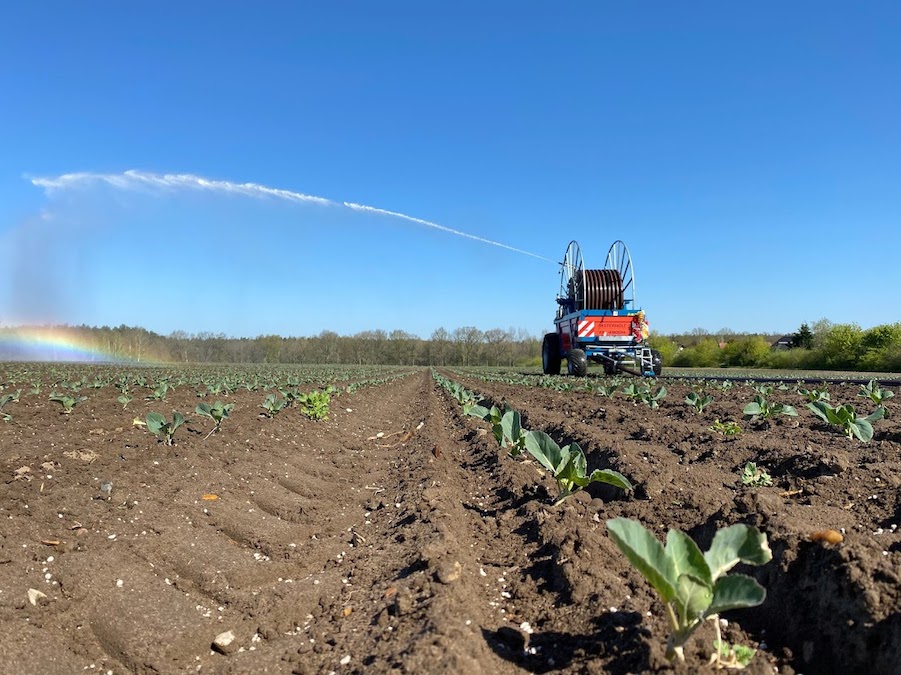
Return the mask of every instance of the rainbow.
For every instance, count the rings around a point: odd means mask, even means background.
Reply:
[[[109,329],[81,328],[65,326],[18,326],[12,327],[0,326],[0,361],[55,362],[83,362],[133,364],[158,364],[167,362],[145,348],[136,347],[136,342],[128,333],[141,332],[148,334],[140,329]]]

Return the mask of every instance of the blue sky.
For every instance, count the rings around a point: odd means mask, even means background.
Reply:
[[[638,301],[655,329],[666,334],[694,329],[785,332],[821,318],[869,326],[901,320],[901,39],[901,6],[894,2],[686,3],[397,2],[6,3],[0,18],[0,323],[138,324],[164,334],[178,329],[242,336],[402,329],[426,337],[439,326],[517,327],[538,335],[552,328],[559,277],[557,265],[571,239],[579,241],[588,267],[602,267],[611,242],[624,239],[634,258]],[[238,184],[251,183],[329,199],[330,205],[122,179],[128,169],[154,176],[185,174]],[[345,201],[393,211],[533,253],[534,257],[399,218],[348,209]],[[48,191],[32,181],[74,173],[112,177],[114,182],[82,179]]]

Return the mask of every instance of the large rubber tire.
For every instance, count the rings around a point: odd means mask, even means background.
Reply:
[[[549,333],[544,336],[542,347],[542,366],[544,374],[553,375],[559,375],[562,361],[559,335],[556,333]]]
[[[653,371],[655,376],[659,377],[661,375],[663,366],[661,353],[657,350],[651,350],[652,360],[652,365]]]
[[[571,349],[568,355],[568,374],[579,377],[583,377],[587,375],[588,367],[588,360],[584,350],[578,349]]]

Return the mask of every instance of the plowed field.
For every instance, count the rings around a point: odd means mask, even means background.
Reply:
[[[68,416],[45,396],[25,396],[7,408],[14,420],[0,424],[0,465],[5,482],[0,517],[0,672],[21,673],[632,673],[665,670],[666,621],[650,588],[606,535],[606,518],[634,517],[663,536],[669,527],[683,529],[706,548],[717,528],[743,521],[766,532],[775,558],[764,567],[739,570],[755,576],[769,593],[763,606],[725,615],[723,638],[760,648],[747,671],[754,673],[901,673],[901,478],[901,406],[888,404],[892,417],[877,423],[873,442],[850,441],[812,417],[793,390],[773,397],[796,406],[802,414],[724,438],[707,430],[714,419],[737,419],[754,392],[738,386],[699,415],[681,403],[688,388],[675,384],[659,409],[585,393],[558,393],[449,376],[497,404],[508,403],[523,414],[526,428],[544,430],[559,442],[579,442],[591,468],[616,468],[638,486],[632,495],[597,484],[553,508],[554,483],[534,461],[508,458],[482,421],[467,416],[425,371],[333,399],[329,421],[312,422],[290,409],[270,419],[259,416],[261,393],[238,392],[226,398],[236,406],[220,432],[206,437],[213,424],[195,416],[167,447],[131,421],[149,411],[193,410],[198,398],[187,388],[177,389],[164,404],[136,400],[124,411],[112,386],[95,391]],[[682,672],[706,672],[715,630],[707,624],[690,643]],[[747,460],[764,465],[775,481],[773,487],[745,488],[738,475]],[[844,532],[839,545],[810,540],[810,534],[827,528]],[[831,387],[833,400],[855,400],[857,386]],[[230,631],[235,640],[214,650],[214,639]]]

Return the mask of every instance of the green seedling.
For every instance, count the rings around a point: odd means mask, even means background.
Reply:
[[[167,382],[164,381],[159,383],[155,389],[145,398],[148,400],[165,401],[170,387]]]
[[[2,418],[4,422],[8,422],[12,420],[12,415],[3,412],[3,407],[8,403],[12,401],[14,402],[18,399],[15,399],[12,394],[7,394],[0,397],[0,418]]]
[[[662,385],[656,392],[652,392],[650,388],[643,388],[639,394],[639,399],[649,407],[655,409],[659,407],[660,403],[667,395],[667,389]]]
[[[870,380],[866,385],[862,385],[858,394],[858,396],[870,399],[875,405],[882,406],[887,399],[894,397],[894,392],[890,390],[886,390],[881,388],[876,380]]]
[[[747,462],[742,471],[741,476],[741,481],[743,485],[750,487],[768,487],[773,485],[772,477],[762,468],[757,466],[755,462]]]
[[[726,575],[739,562],[761,566],[773,558],[765,534],[752,527],[738,524],[717,531],[709,550],[703,553],[694,541],[682,531],[669,529],[665,546],[637,521],[625,518],[607,520],[608,532],[615,543],[631,563],[649,582],[663,602],[670,631],[667,643],[667,658],[684,662],[684,646],[695,630],[708,618],[716,620],[719,613],[727,610],[760,605],[767,593],[753,578],[743,575]]]
[[[633,489],[633,485],[620,473],[609,469],[593,471],[587,474],[587,461],[581,448],[575,442],[562,448],[549,436],[541,431],[528,431],[525,436],[524,444],[526,449],[544,467],[551,472],[557,483],[559,493],[554,505],[558,505],[575,492],[593,482],[603,482],[627,490]]]
[[[641,399],[643,388],[639,387],[633,382],[630,382],[624,386],[621,391],[625,397],[631,400],[636,401]]]
[[[75,396],[67,394],[57,393],[52,393],[49,400],[57,402],[62,405],[64,414],[71,414],[76,406],[83,401],[87,400],[87,396]]]
[[[752,388],[762,396],[766,398],[772,395],[773,391],[773,386],[768,384],[761,383],[752,385]]]
[[[495,406],[488,408],[481,402],[470,407],[465,411],[465,415],[476,417],[484,420],[492,424],[499,422],[502,415],[501,411]]]
[[[853,406],[849,404],[833,407],[823,401],[807,404],[808,408],[821,419],[831,425],[838,426],[849,439],[855,437],[863,442],[867,442],[873,438],[874,432],[872,424],[885,416],[885,408],[879,405],[873,413],[865,417],[858,416]]]
[[[734,436],[740,434],[742,430],[739,424],[733,421],[722,422],[717,418],[714,423],[708,429],[712,431],[728,437]]]
[[[128,404],[134,399],[127,391],[122,391],[124,392],[117,397],[117,402],[123,405],[123,409],[126,409]]]
[[[526,448],[526,438],[527,432],[521,427],[521,417],[518,411],[512,410],[507,410],[503,415],[498,423],[493,425],[493,430],[495,437],[502,448],[509,448],[508,452],[511,457],[518,457],[523,454]]]
[[[480,418],[491,424],[494,437],[502,448],[508,448],[509,455],[514,458],[520,456],[525,451],[525,439],[526,431],[522,428],[520,415],[517,411],[507,408],[503,412],[496,406],[492,406],[490,409],[483,405],[479,404],[472,406],[466,414]]]
[[[613,399],[619,389],[620,384],[616,382],[608,383],[603,383],[603,382],[594,386],[594,391],[604,397]]]
[[[799,388],[798,393],[804,397],[810,402],[827,401],[831,400],[831,396],[824,386],[824,388],[811,388],[813,389]]]
[[[180,412],[173,412],[173,417],[171,422],[167,421],[162,414],[155,412],[148,413],[146,417],[146,426],[149,431],[163,440],[166,444],[170,446],[174,444],[173,438],[176,430],[186,422],[185,418]]]
[[[753,401],[745,406],[743,413],[746,419],[760,419],[766,421],[778,415],[797,416],[797,412],[793,406],[785,404],[769,401],[764,395],[760,394],[755,397]]]
[[[268,393],[260,407],[266,412],[262,413],[267,417],[271,418],[283,410],[287,405],[287,401],[283,398],[278,397],[275,393]]]
[[[224,404],[218,400],[212,405],[202,402],[198,403],[195,409],[196,413],[204,417],[211,419],[214,423],[214,427],[207,435],[205,439],[214,433],[219,431],[222,421],[229,418],[230,413],[234,406],[234,403]]]
[[[691,392],[685,397],[684,402],[694,408],[697,413],[702,413],[704,409],[714,401],[713,397],[707,395],[703,395],[697,392]]]
[[[297,398],[301,413],[312,420],[328,420],[330,396],[327,392],[315,390],[305,394],[300,394]]]
[[[732,644],[717,638],[712,644],[715,651],[710,663],[715,663],[723,667],[731,669],[743,669],[749,665],[756,653],[756,649],[738,643]]]

